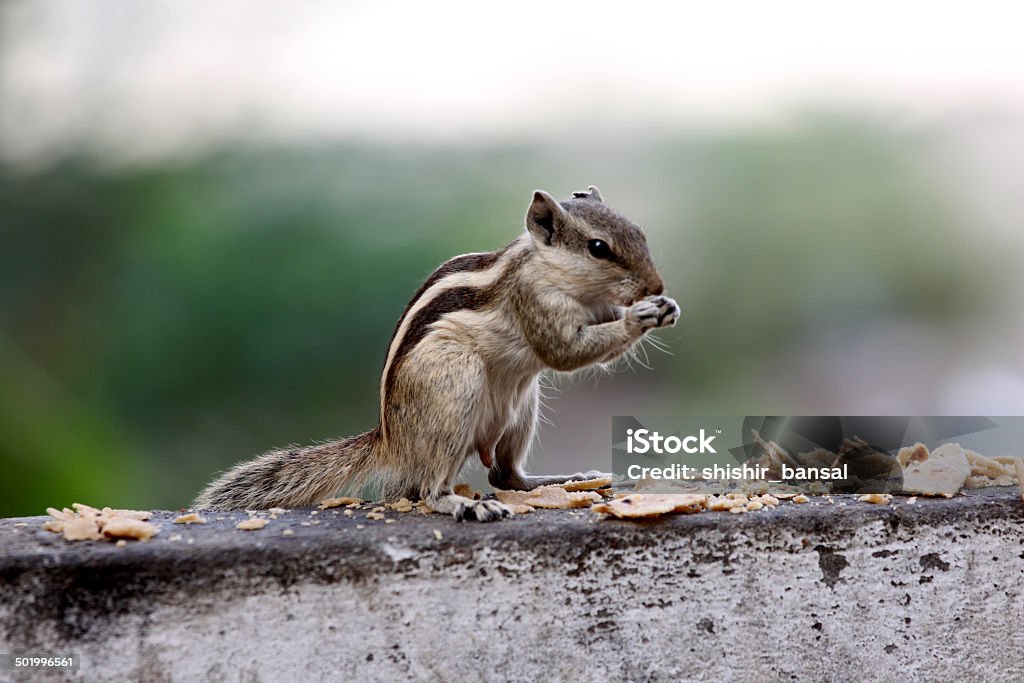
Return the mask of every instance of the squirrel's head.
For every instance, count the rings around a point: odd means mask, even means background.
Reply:
[[[588,192],[574,192],[571,199],[560,202],[544,191],[536,190],[526,216],[526,226],[538,253],[553,280],[563,289],[585,304],[592,305],[610,304],[627,306],[645,297],[663,293],[664,286],[652,260],[643,229],[607,206],[597,188],[590,185]]]

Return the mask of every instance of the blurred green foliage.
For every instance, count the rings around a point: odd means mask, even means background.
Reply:
[[[394,148],[351,144],[324,148],[242,149],[160,167],[110,169],[93,160],[71,159],[36,172],[4,170],[0,185],[0,515],[40,514],[45,506],[80,501],[104,506],[183,507],[214,472],[270,447],[346,435],[367,428],[376,420],[378,380],[387,341],[408,296],[434,267],[454,254],[495,248],[517,236],[531,191],[541,186],[562,197],[591,183],[601,186],[609,203],[648,226],[657,262],[684,310],[683,322],[669,334],[674,355],[652,357],[662,371],[637,380],[666,382],[681,408],[694,408],[705,389],[731,397],[741,411],[744,381],[795,339],[821,329],[854,330],[890,316],[917,317],[950,326],[997,305],[993,281],[970,275],[1002,261],[998,245],[974,245],[961,210],[929,162],[930,141],[851,119],[817,116],[785,129],[689,136],[640,142],[578,141],[534,146]]]

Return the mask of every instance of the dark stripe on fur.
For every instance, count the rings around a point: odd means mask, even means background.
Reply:
[[[428,333],[431,325],[447,314],[462,310],[479,310],[492,301],[497,293],[497,284],[484,288],[460,287],[440,291],[431,301],[418,311],[410,323],[389,367],[385,383],[385,394],[391,393],[397,372],[405,358]]]
[[[428,289],[441,279],[453,273],[482,271],[493,266],[506,251],[512,247],[511,243],[500,250],[493,252],[461,255],[450,260],[443,264],[431,274],[415,293],[398,320],[392,334],[388,347],[388,353],[402,323],[405,319],[409,311]]]

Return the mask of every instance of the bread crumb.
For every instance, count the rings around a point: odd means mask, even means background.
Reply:
[[[127,545],[127,541],[123,539],[120,539],[115,542],[116,547],[124,547]]]
[[[351,517],[354,515],[354,511],[351,509],[345,509],[344,511],[344,515],[347,516]]]
[[[572,492],[588,490],[594,490],[604,488],[610,485],[614,479],[610,476],[585,480],[573,481],[569,481],[556,485],[568,491]]]
[[[703,494],[633,494],[628,496],[614,499],[608,502],[602,502],[592,507],[595,512],[614,516],[618,518],[640,519],[660,516],[671,513],[694,513],[702,511],[707,506],[708,496]]]
[[[264,528],[269,522],[269,520],[262,518],[251,518],[236,524],[236,529],[243,530],[258,530]]]
[[[146,541],[159,531],[158,527],[143,521],[150,517],[152,513],[148,511],[125,510],[105,507],[101,510],[81,503],[73,503],[72,509],[64,508],[59,511],[51,507],[46,509],[51,518],[42,525],[44,530],[63,534],[65,540],[71,541],[94,540],[110,540],[116,538],[133,538]]]
[[[392,518],[389,518],[384,520],[385,524],[391,524],[396,522],[396,520]]]
[[[461,483],[453,486],[453,494],[476,500],[480,500],[481,496],[479,493],[474,491],[468,483]]]
[[[173,523],[178,524],[207,524],[207,519],[200,517],[196,512],[192,512],[177,517]]]
[[[761,509],[765,507],[763,503],[758,500],[751,500],[745,506],[748,511],[756,511]]]
[[[356,527],[357,530],[361,530],[365,528],[365,525],[361,524],[357,524]]]
[[[319,506],[319,509],[324,509],[342,506],[348,506],[359,505],[362,501],[361,499],[354,497],[346,497],[329,498],[322,501]]]
[[[736,507],[742,507],[746,505],[747,501],[745,497],[741,498],[731,498],[724,496],[711,496],[706,504],[708,511],[728,511]]]
[[[183,538],[181,534],[174,534],[167,539],[171,542],[175,542],[179,541]]]
[[[282,531],[282,536],[290,536],[294,535],[294,531],[291,529],[286,529]]]
[[[892,495],[888,494],[871,493],[858,496],[857,501],[875,504],[886,504],[892,500]]]
[[[946,443],[935,449],[923,460],[910,459],[907,466],[903,467],[903,491],[919,495],[952,497],[964,486],[966,481],[971,475],[971,464],[959,443]]]
[[[120,538],[147,541],[155,535],[160,530],[154,525],[136,518],[126,517],[116,517],[107,521],[103,526],[103,536],[109,539]]]
[[[91,540],[99,540],[103,537],[100,532],[100,527],[94,519],[79,517],[65,521],[62,528],[65,539],[70,541]]]
[[[792,497],[793,503],[800,504],[808,503],[810,499],[806,495],[802,494],[797,494]]]
[[[407,513],[413,511],[413,503],[408,499],[404,497],[394,503],[389,504],[389,507],[393,510],[400,513]]]
[[[912,463],[922,462],[928,459],[929,455],[928,448],[923,444],[919,442],[912,447],[904,447],[900,449],[897,455],[897,459],[900,465],[905,468]]]
[[[588,507],[594,503],[604,500],[601,496],[591,491],[569,492],[558,486],[544,486],[528,491],[497,491],[495,495],[499,501],[508,505],[528,505],[535,508],[560,509],[566,509]]]
[[[729,512],[735,514],[739,514],[747,512],[746,506],[736,506],[729,509]]]
[[[433,529],[433,534],[435,538],[435,539],[439,541],[443,539],[443,535],[441,531],[437,529]]]
[[[982,476],[992,479],[997,479],[1011,474],[1010,470],[1001,463],[997,461],[970,450],[964,450],[964,454],[970,466],[970,474],[974,476]]]
[[[917,496],[912,496],[907,500],[907,504],[910,505],[916,504],[917,500]]]
[[[375,511],[370,511],[372,512],[367,513],[366,518],[372,520],[382,520],[385,518],[384,515],[379,512]]]

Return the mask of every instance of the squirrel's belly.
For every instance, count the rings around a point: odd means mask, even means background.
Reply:
[[[502,383],[502,390],[495,390],[494,386],[482,397],[483,408],[474,432],[474,447],[484,467],[490,469],[493,465],[496,445],[506,431],[514,426],[518,420],[520,411],[528,407],[528,401],[535,379],[524,381]]]

